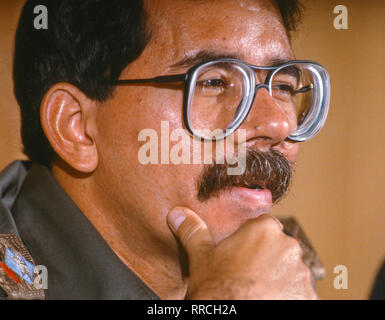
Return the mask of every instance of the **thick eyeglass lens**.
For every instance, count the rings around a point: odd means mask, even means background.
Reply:
[[[245,82],[247,80],[241,67],[236,64],[224,62],[203,67],[198,71],[193,88],[192,98],[190,104],[190,124],[193,130],[202,137],[208,138],[211,133],[223,132],[233,123],[239,112],[244,100]]]
[[[202,137],[209,138],[216,134],[223,132],[235,123],[239,116],[243,113],[246,106],[249,95],[247,91],[249,82],[247,73],[244,68],[235,63],[229,62],[220,62],[202,67],[198,70],[194,83],[192,83],[192,88],[189,111],[190,126],[195,133]],[[271,94],[275,101],[285,112],[289,120],[298,127],[303,123],[312,107],[314,86],[313,73],[308,70],[302,64],[296,64],[281,68],[275,71],[270,80]],[[256,70],[257,74],[257,82],[264,81],[268,72],[265,70]]]
[[[286,113],[289,119],[295,123],[299,127],[308,116],[312,106],[314,84],[313,73],[300,64],[292,65],[282,68],[275,72],[271,80],[272,96],[276,102]]]

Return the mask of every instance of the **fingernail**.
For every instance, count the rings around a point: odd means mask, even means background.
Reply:
[[[168,215],[168,223],[174,232],[176,232],[181,224],[185,219],[186,218],[186,214],[181,209],[177,208],[174,208]]]

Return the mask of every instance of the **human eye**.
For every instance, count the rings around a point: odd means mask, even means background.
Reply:
[[[287,98],[295,96],[298,85],[301,79],[301,72],[297,67],[293,66],[289,66],[284,68],[278,72],[274,75],[272,83],[272,87],[273,93],[275,93],[277,97]]]
[[[275,95],[285,97],[285,96],[290,97],[288,96],[292,97],[294,96],[296,92],[294,87],[292,84],[288,83],[276,83],[272,85],[273,92]]]
[[[211,96],[220,95],[224,93],[225,93],[226,89],[232,88],[232,84],[222,78],[210,78],[208,79],[201,79],[197,81],[196,85],[199,92],[199,93],[207,96]]]
[[[199,80],[197,83],[198,86],[204,88],[225,88],[227,87],[227,83],[222,79],[208,79],[206,80]]]

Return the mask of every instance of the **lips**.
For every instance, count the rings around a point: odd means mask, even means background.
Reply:
[[[256,190],[263,190],[264,188],[258,185],[254,184],[253,185],[247,186],[245,186],[249,189]]]
[[[267,179],[263,179],[268,177],[252,176],[248,175],[250,176],[241,176],[237,179],[234,182],[233,186],[240,187],[242,187],[254,190],[258,190],[269,189],[270,183],[271,185],[270,177]]]
[[[269,180],[261,180],[261,177],[255,176],[249,176],[243,177],[245,176],[241,176],[237,179],[236,179],[230,187],[239,187],[246,188],[252,190],[256,190],[258,191],[266,189],[270,189],[271,182],[269,178]]]
[[[260,214],[265,213],[271,210],[272,205],[273,201],[272,200],[272,195],[269,189],[263,189],[239,187],[234,187],[229,189],[229,195],[238,206],[238,208],[242,208],[247,211],[244,212],[252,212],[254,218],[256,213]],[[226,192],[222,195],[226,198]]]

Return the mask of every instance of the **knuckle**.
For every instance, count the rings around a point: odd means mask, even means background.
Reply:
[[[312,284],[313,280],[313,276],[310,269],[303,263],[301,263],[300,269],[300,273],[302,276],[303,280],[307,283]]]
[[[301,258],[303,254],[303,250],[298,240],[290,236],[286,236],[287,238],[287,243],[292,255],[298,257],[296,258]]]
[[[282,230],[280,225],[274,217],[266,215],[262,215],[256,219],[255,223],[257,223],[260,228],[266,231],[270,232],[281,233]]]

